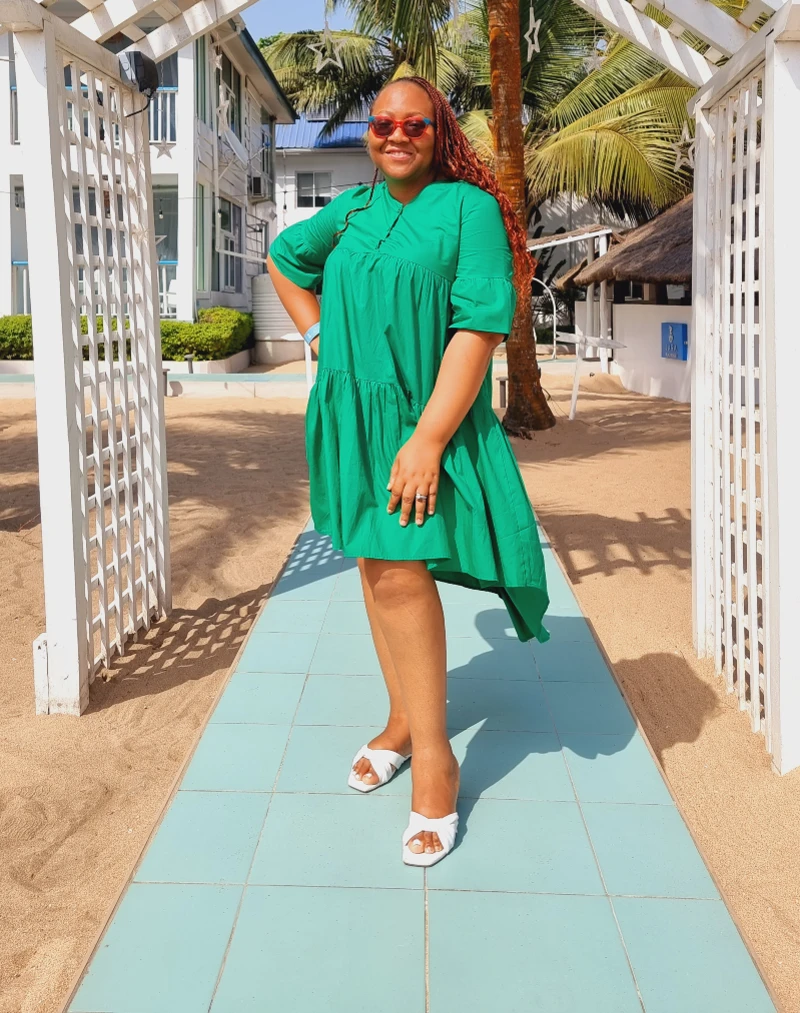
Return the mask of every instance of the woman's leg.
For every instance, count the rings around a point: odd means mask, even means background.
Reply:
[[[389,697],[390,706],[386,729],[368,743],[370,747],[378,749],[389,749],[407,756],[411,750],[411,743],[408,720],[403,702],[400,684],[388,646],[377,617],[375,601],[371,586],[365,578],[364,560],[359,557],[358,562],[367,613],[376,650]],[[366,784],[374,784],[378,779],[369,760],[362,758],[354,766],[354,771]]]
[[[446,728],[446,643],[443,611],[435,581],[423,561],[389,561],[364,559],[363,578],[372,595],[372,607],[391,659],[400,689],[412,743],[412,809],[430,818],[442,817],[454,812],[458,791],[458,765],[451,748]],[[409,847],[416,853],[442,850],[437,834],[423,832],[410,842]]]

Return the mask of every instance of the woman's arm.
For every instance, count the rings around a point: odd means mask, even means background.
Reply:
[[[405,527],[413,507],[416,511],[416,524],[423,524],[426,502],[414,501],[417,491],[427,494],[427,513],[432,515],[435,509],[440,461],[443,451],[472,406],[484,380],[494,349],[505,339],[503,334],[459,329],[453,336],[444,353],[434,388],[412,436],[401,448],[394,462],[387,489],[392,490],[387,509],[391,513],[402,503],[400,522]]]
[[[320,320],[320,308],[318,299],[314,292],[303,288],[293,282],[280,272],[270,256],[268,254],[266,264],[277,294],[286,311],[301,334],[305,334],[309,327]],[[319,335],[310,342],[311,349],[316,356],[319,351]]]

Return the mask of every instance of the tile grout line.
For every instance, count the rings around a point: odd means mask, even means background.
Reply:
[[[308,669],[305,674],[303,685],[292,719],[289,723],[289,729],[284,747],[269,796],[270,796],[248,869],[222,959],[214,985],[208,1007],[207,1013],[211,1012],[225,968],[245,897],[247,893],[252,870],[275,793],[276,786],[280,777],[297,715],[308,681]],[[331,599],[329,595],[323,619],[323,624],[329,608]],[[317,636],[317,646],[321,635],[322,625]],[[308,668],[312,667],[313,653]]]
[[[642,1012],[646,1013],[644,1001],[629,952],[614,908],[612,897],[609,891],[597,853],[586,821],[578,791],[570,768],[564,752],[562,743],[562,755],[569,779],[572,784],[576,803],[581,820],[597,869],[606,899],[608,903],[614,923],[617,929],[618,937],[621,944]],[[558,731],[555,732],[561,741]]]
[[[423,867],[423,907],[424,929],[424,981],[425,1013],[430,1013],[430,929],[429,906],[428,881],[428,869]]]
[[[646,1013],[645,1005],[641,991],[627,946],[619,924],[614,906],[584,814],[581,801],[568,760],[564,752],[564,747],[561,733],[556,724],[546,690],[543,685],[543,694],[550,718],[553,724],[554,730],[561,747],[560,751],[564,765],[574,793],[574,798],[595,863],[604,893],[610,909],[612,917],[616,926],[618,935],[642,1012]],[[595,644],[596,651],[603,658]],[[536,667],[539,673],[538,661]]]

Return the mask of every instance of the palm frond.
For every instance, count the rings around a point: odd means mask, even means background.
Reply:
[[[536,201],[556,197],[563,193],[571,193],[579,198],[600,201],[626,200],[638,204],[645,204],[657,209],[672,203],[687,189],[688,179],[674,171],[674,151],[665,135],[662,117],[649,110],[604,118],[598,116],[598,122],[588,122],[588,117],[579,125],[573,124],[538,144],[530,144],[526,151],[526,176]]]

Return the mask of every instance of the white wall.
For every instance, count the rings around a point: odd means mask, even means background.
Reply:
[[[691,380],[689,362],[661,358],[661,322],[689,323],[689,343],[694,339],[691,330],[692,307],[680,305],[614,304],[613,309],[613,338],[626,344],[627,348],[615,349],[610,371],[619,377],[626,388],[649,396],[662,397],[686,403],[690,401]]]
[[[344,190],[362,183],[371,184],[375,169],[374,164],[365,150],[355,148],[334,150],[316,149],[298,152],[282,149],[276,150],[276,187],[277,231],[312,216],[318,208],[296,208],[295,175],[298,171],[318,171],[331,172],[334,197]]]

